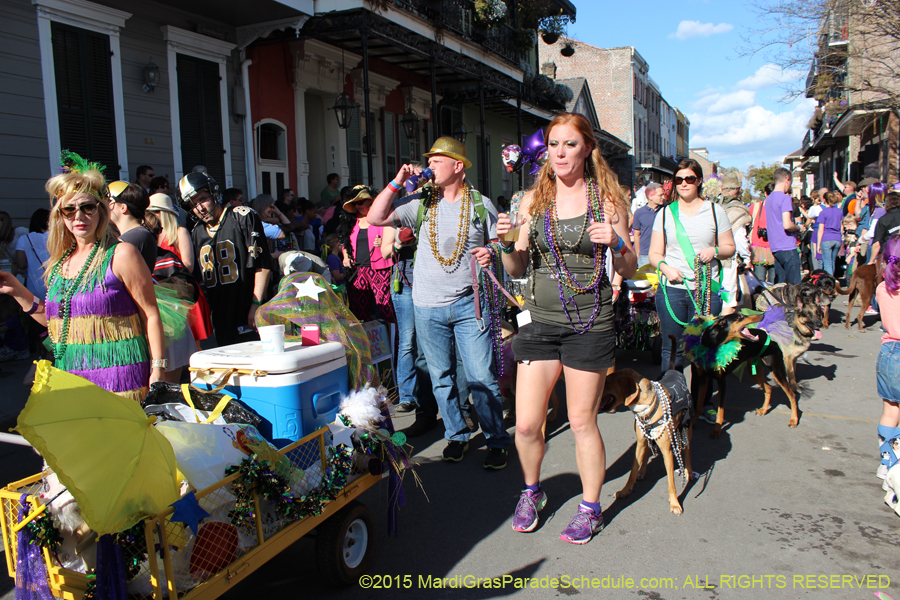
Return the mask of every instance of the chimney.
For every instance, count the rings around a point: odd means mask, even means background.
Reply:
[[[556,66],[555,62],[550,61],[543,64],[541,68],[541,73],[546,76],[550,78],[555,80],[556,76]]]

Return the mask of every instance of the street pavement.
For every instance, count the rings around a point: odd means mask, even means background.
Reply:
[[[881,334],[877,317],[868,317],[865,334],[835,323],[812,347],[797,372],[804,389],[800,402],[801,418],[797,429],[788,428],[788,401],[780,388],[773,389],[773,411],[761,418],[754,413],[762,405],[762,391],[745,379],[729,381],[725,428],[719,440],[709,439],[711,426],[699,421],[692,443],[693,467],[702,475],[681,494],[685,514],[674,516],[668,510],[665,470],[660,457],[652,461],[645,478],[625,501],[613,497],[625,483],[632,464],[635,438],[631,413],[602,414],[598,417],[607,452],[607,478],[601,496],[606,528],[586,546],[569,545],[557,538],[580,501],[580,485],[574,458],[574,444],[563,406],[558,421],[549,424],[542,484],[550,499],[537,529],[528,535],[512,531],[510,523],[522,483],[515,451],[511,446],[509,468],[489,473],[480,466],[486,453],[482,434],[474,436],[464,460],[458,464],[443,463],[441,428],[412,441],[421,490],[408,473],[404,480],[407,505],[400,510],[399,535],[387,536],[387,482],[382,482],[360,498],[374,513],[374,555],[364,587],[334,588],[324,584],[316,567],[315,534],[302,539],[222,596],[230,600],[253,598],[339,598],[343,600],[401,598],[541,598],[564,597],[670,600],[683,599],[900,599],[900,517],[884,504],[880,480],[874,475],[878,462],[876,429],[882,406],[873,381]],[[12,481],[37,471],[41,461],[26,449],[1,444],[0,482]],[[19,372],[5,378],[0,423],[6,429],[26,398]],[[649,353],[628,352],[618,357],[618,367],[631,367],[650,377],[659,371],[649,363]],[[0,584],[1,600],[13,599],[12,581],[4,576]],[[502,587],[470,587],[479,577]],[[844,314],[843,297],[839,297],[831,315]],[[408,424],[410,416],[396,419],[398,429]]]

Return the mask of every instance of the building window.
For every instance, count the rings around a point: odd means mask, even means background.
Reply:
[[[107,173],[117,173],[120,169],[117,156],[117,145],[111,70],[109,36],[54,22],[52,26],[53,55],[55,74],[57,104],[61,147],[76,152],[86,158],[104,165]]]
[[[189,173],[196,164],[206,166],[209,175],[217,181],[226,181],[225,164],[225,150],[222,133],[222,117],[218,66],[210,61],[178,53],[177,58],[177,69],[182,173]]]

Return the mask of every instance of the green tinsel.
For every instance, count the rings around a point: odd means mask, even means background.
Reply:
[[[39,546],[52,552],[62,543],[62,536],[53,524],[52,520],[45,512],[25,525],[29,532],[31,537],[30,544]]]
[[[310,516],[316,516],[322,513],[326,504],[335,499],[346,484],[352,463],[352,450],[345,448],[334,448],[328,447],[327,452],[328,464],[321,485],[303,496],[295,497],[286,479],[273,472],[268,461],[260,461],[256,455],[243,459],[239,465],[230,467],[225,471],[226,476],[239,472],[242,475],[231,484],[232,492],[235,497],[235,507],[231,514],[231,524],[236,525],[243,523],[252,526],[255,520],[253,493],[258,493],[271,505],[279,516],[291,522]]]

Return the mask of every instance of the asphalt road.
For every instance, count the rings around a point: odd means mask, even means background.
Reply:
[[[729,382],[725,430],[717,441],[707,437],[711,427],[701,422],[693,434],[693,466],[702,475],[681,494],[685,514],[676,517],[668,511],[665,472],[661,459],[654,460],[628,500],[615,500],[614,494],[627,480],[634,453],[633,418],[629,412],[598,416],[608,456],[607,482],[600,496],[607,528],[586,546],[573,546],[557,539],[580,500],[580,485],[574,463],[574,445],[563,408],[557,422],[549,424],[542,483],[550,499],[537,530],[527,535],[512,531],[510,523],[522,482],[513,448],[508,469],[496,473],[483,470],[484,438],[476,434],[462,463],[450,464],[439,461],[444,444],[439,429],[413,441],[421,490],[405,478],[407,505],[401,509],[399,536],[386,536],[386,483],[379,484],[361,498],[374,513],[375,535],[370,587],[332,588],[323,583],[315,567],[315,535],[302,539],[231,590],[224,598],[338,598],[342,600],[402,598],[544,598],[559,597],[660,599],[772,599],[815,598],[863,600],[880,591],[900,600],[899,516],[884,504],[880,481],[874,474],[878,461],[876,426],[882,408],[874,384],[874,365],[881,339],[877,318],[869,317],[866,334],[834,324],[808,352],[809,363],[797,367],[804,388],[799,428],[788,429],[787,399],[778,387],[773,393],[774,410],[762,418],[753,413],[762,403],[762,391],[743,380]],[[0,481],[10,481],[37,471],[41,461],[27,450],[0,444]],[[18,373],[3,380],[0,422],[5,428],[26,399]],[[645,352],[619,356],[618,363],[651,376],[657,372]],[[501,588],[466,587],[478,578],[500,579]],[[3,575],[0,585],[1,600],[13,599],[12,581]],[[844,310],[840,298],[833,315]]]

